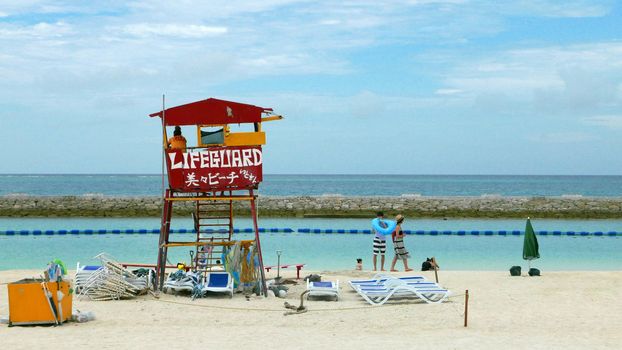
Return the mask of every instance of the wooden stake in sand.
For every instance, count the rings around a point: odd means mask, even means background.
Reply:
[[[464,327],[467,327],[468,315],[468,303],[469,297],[468,290],[466,290],[465,293],[465,304],[464,321]]]
[[[439,282],[438,277],[438,266],[435,257],[432,257],[432,263],[434,268],[435,276],[435,280],[437,284]]]

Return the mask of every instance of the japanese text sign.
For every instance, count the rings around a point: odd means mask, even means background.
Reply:
[[[250,147],[213,147],[202,149],[184,151],[180,150],[168,150],[166,154],[170,188],[186,191],[204,191],[234,189],[242,189],[254,187],[262,180],[262,150],[260,146],[252,146]]]

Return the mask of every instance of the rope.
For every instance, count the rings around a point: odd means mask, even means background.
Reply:
[[[252,308],[248,308],[232,307],[209,305],[199,304],[195,304],[173,301],[167,300],[155,299],[156,301],[166,303],[188,306],[206,308],[220,309],[224,310],[247,311],[253,311],[276,312],[283,312],[283,309]],[[361,310],[380,309],[380,308],[372,305],[366,305],[368,306],[353,307],[337,308],[323,309],[319,309],[307,310],[307,312],[329,312],[340,311]],[[406,304],[401,303],[399,304],[384,304],[382,308],[389,307],[403,307],[409,305],[418,305],[418,303]]]

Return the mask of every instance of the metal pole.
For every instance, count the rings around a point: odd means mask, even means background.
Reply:
[[[280,258],[282,251],[280,250],[278,250],[276,251],[277,255],[277,275],[276,279],[278,283],[279,280],[280,278]]]
[[[163,199],[164,197],[164,191],[165,183],[164,179],[166,156],[166,148],[167,144],[166,135],[165,109],[165,96],[163,93],[162,98],[162,126],[163,144],[162,153],[161,176],[161,192]]]

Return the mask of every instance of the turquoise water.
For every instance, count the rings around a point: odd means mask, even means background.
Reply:
[[[496,194],[504,196],[549,196],[576,195],[600,197],[615,197],[622,196],[622,176],[529,176],[507,175],[274,175],[266,174],[258,192],[263,195],[306,195],[339,194],[347,196],[377,195],[394,196],[405,194],[420,194],[426,196],[478,196],[488,194]],[[162,180],[160,175],[100,175],[96,174],[78,175],[48,175],[27,174],[23,175],[0,175],[0,195],[19,193],[33,195],[71,195],[100,194],[112,196],[157,196],[162,194]]]
[[[13,269],[41,269],[50,260],[58,257],[73,267],[78,260],[82,263],[93,263],[92,257],[104,250],[122,261],[131,262],[154,263],[156,258],[158,234],[141,235],[45,236],[0,236],[0,270]],[[427,256],[436,256],[444,270],[506,270],[513,265],[521,265],[527,269],[527,262],[522,260],[522,237],[510,236],[430,236],[408,235],[404,241],[413,258],[410,263],[417,268]],[[356,258],[363,258],[365,268],[370,269],[372,236],[364,234],[313,234],[291,233],[262,233],[261,238],[265,264],[276,264],[276,250],[283,250],[282,263],[306,263],[309,270],[330,270],[353,269]],[[622,237],[588,237],[538,236],[541,258],[531,264],[544,271],[559,270],[622,270]],[[159,228],[159,218],[1,218],[0,230],[121,229]],[[525,220],[496,220],[464,219],[446,220],[426,219],[422,220],[408,220],[403,228],[411,230],[524,230]],[[269,219],[260,219],[260,227],[299,228],[369,229],[369,219]],[[583,231],[594,232],[622,231],[622,220],[542,220],[534,219],[533,223],[535,230]],[[169,250],[170,262],[189,261],[188,248],[174,248]],[[174,218],[172,228],[192,228],[192,220],[184,218]],[[236,228],[252,227],[250,219],[240,218],[235,223]],[[194,234],[173,234],[172,240],[193,240]],[[240,239],[250,239],[253,235],[241,233],[235,236]],[[391,244],[389,243],[387,260],[392,258]]]

